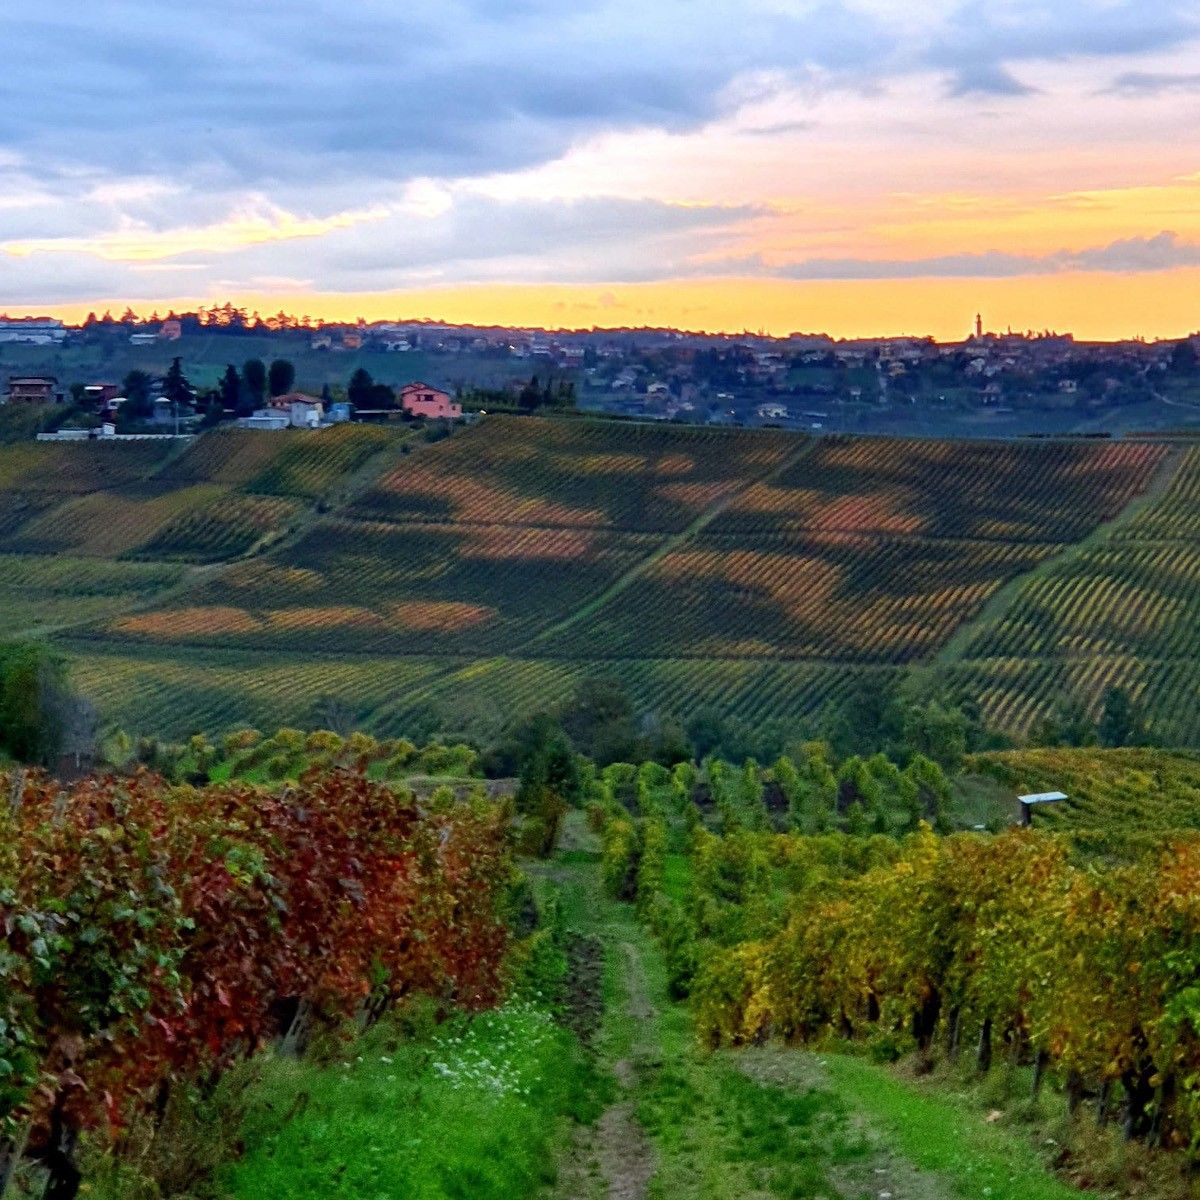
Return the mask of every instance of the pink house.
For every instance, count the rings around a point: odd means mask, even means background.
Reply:
[[[400,398],[403,411],[414,416],[441,419],[456,419],[462,416],[461,405],[453,401],[451,396],[447,393],[419,382],[415,382],[401,389]]]

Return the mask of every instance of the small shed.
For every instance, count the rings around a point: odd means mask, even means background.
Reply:
[[[1031,827],[1035,809],[1041,806],[1066,802],[1069,798],[1066,794],[1059,791],[1018,796],[1021,812],[1021,824],[1025,827]]]

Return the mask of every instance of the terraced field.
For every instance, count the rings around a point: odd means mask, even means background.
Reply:
[[[1191,448],[1173,468],[1165,487],[1105,535],[1060,557],[1024,582],[1001,612],[996,613],[967,639],[949,671],[951,677],[980,694],[986,711],[1000,724],[1022,733],[1064,700],[1080,699],[1098,711],[1108,686],[1122,686],[1138,697],[1155,718],[1158,732],[1177,744],[1200,744],[1200,705],[1195,704],[1200,671],[1200,455]]]
[[[117,486],[60,496],[19,520],[9,548],[42,547],[77,561],[102,558],[116,572],[111,592],[87,596],[28,583],[10,595],[11,629],[66,625],[60,641],[78,660],[78,677],[108,713],[134,727],[168,733],[309,719],[316,698],[336,698],[387,735],[428,719],[490,731],[517,713],[557,703],[590,674],[621,678],[645,712],[682,715],[706,704],[758,721],[807,715],[865,678],[929,669],[977,694],[995,720],[1020,731],[1060,692],[1076,692],[1097,703],[1109,679],[1136,683],[1151,706],[1168,715],[1196,670],[1186,661],[1192,630],[1177,617],[1190,611],[1189,501],[1200,459],[1152,442],[968,443],[799,438],[783,433],[493,417],[434,446],[366,426],[318,434],[212,434]],[[1092,604],[1073,635],[1063,634],[1059,593],[1075,579]],[[123,569],[163,569],[168,575],[119,577]],[[52,620],[34,620],[40,594]]]
[[[1038,809],[1034,819],[1037,826],[1068,834],[1079,844],[1098,851],[1120,852],[1144,840],[1160,846],[1164,832],[1200,829],[1200,753],[1141,749],[1050,749],[976,755],[968,761],[968,769],[992,777],[1015,795],[1060,790],[1069,797],[1067,802]]]

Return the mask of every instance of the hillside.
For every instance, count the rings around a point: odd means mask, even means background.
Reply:
[[[157,444],[16,446],[0,449],[0,510],[6,554],[0,592],[0,636],[50,634],[75,662],[77,682],[123,725],[170,735],[248,724],[303,723],[317,698],[338,698],[372,731],[393,736],[432,714],[442,726],[491,730],[514,713],[563,698],[582,677],[604,673],[625,681],[643,711],[681,714],[707,703],[751,720],[802,716],[872,674],[928,671],[979,696],[988,718],[1018,733],[1071,694],[1095,705],[1106,683],[1128,684],[1180,743],[1200,739],[1200,719],[1179,702],[1195,677],[1196,558],[1188,499],[1200,479],[1200,456],[1156,442],[950,442],[801,437],[779,432],[492,417],[435,445],[401,431],[359,426],[318,433],[211,432],[180,453]]]

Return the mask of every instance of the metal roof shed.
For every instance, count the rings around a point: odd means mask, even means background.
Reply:
[[[1019,796],[1018,800],[1021,807],[1021,824],[1026,827],[1031,826],[1034,809],[1038,806],[1065,802],[1070,798],[1064,793],[1057,791]]]

